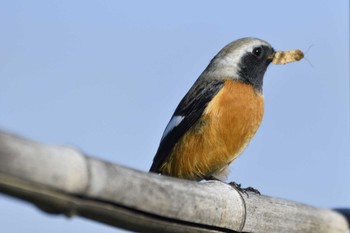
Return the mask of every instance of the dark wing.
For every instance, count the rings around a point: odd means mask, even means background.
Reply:
[[[160,173],[160,168],[176,144],[185,133],[198,121],[205,109],[208,104],[212,99],[224,85],[224,81],[215,80],[211,81],[205,81],[198,79],[189,91],[184,97],[179,104],[174,113],[164,133],[162,138],[158,149],[153,161],[150,172]],[[176,121],[174,124],[174,119]]]

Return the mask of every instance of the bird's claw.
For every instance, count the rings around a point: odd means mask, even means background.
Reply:
[[[249,196],[248,192],[250,192],[260,195],[262,194],[256,189],[252,187],[243,188],[240,186],[242,185],[235,182],[229,182],[230,187],[231,186],[240,192],[248,196],[246,197],[250,197]]]

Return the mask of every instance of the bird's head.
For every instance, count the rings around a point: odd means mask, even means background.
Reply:
[[[263,78],[265,72],[269,64],[272,62],[275,52],[271,45],[265,41],[255,38],[242,38],[228,44],[213,58],[208,66],[200,77],[204,79],[227,80],[233,80],[252,85],[257,91],[262,92]]]

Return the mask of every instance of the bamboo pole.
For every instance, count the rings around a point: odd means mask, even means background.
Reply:
[[[0,192],[31,202],[47,213],[56,214],[64,214],[69,217],[77,215],[118,227],[140,232],[279,232],[300,232],[321,233],[326,232],[343,233],[348,230],[348,224],[344,216],[334,211],[325,209],[318,209],[310,206],[281,199],[255,194],[243,195],[232,187],[224,183],[216,181],[204,182],[195,182],[151,174],[102,161],[89,157],[75,149],[64,146],[45,145],[4,132],[0,132]]]

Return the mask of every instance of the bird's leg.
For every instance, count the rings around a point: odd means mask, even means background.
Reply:
[[[243,189],[248,192],[252,192],[256,194],[261,195],[260,191],[254,188],[249,186],[249,187]]]
[[[249,196],[248,192],[252,192],[256,194],[261,195],[261,193],[256,189],[252,187],[243,188],[240,186],[242,185],[237,183],[233,181],[228,183],[230,184],[228,185],[230,185],[242,193],[246,194],[248,198]]]
[[[242,193],[247,195],[248,198],[249,196],[248,192],[252,192],[256,194],[261,195],[261,193],[256,189],[252,187],[243,188],[240,186],[242,185],[237,183],[233,181],[228,183],[229,185],[237,190]],[[209,180],[213,180],[222,182],[226,184],[228,184],[227,183],[213,176],[204,177],[204,179],[208,181]]]

